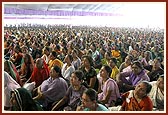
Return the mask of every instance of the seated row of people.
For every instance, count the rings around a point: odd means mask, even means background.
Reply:
[[[136,84],[133,89],[127,91],[120,95],[118,86],[116,81],[110,78],[111,72],[112,71],[110,67],[106,65],[100,69],[100,77],[98,80],[100,84],[98,88],[97,94],[97,100],[103,105],[107,108],[109,108],[115,106],[115,103],[117,99],[121,96],[123,100],[122,107],[121,105],[121,110],[131,110],[135,111],[146,110],[150,111],[154,108],[153,107],[157,109],[162,110],[164,109],[164,77],[160,75],[158,81],[151,86],[148,79],[142,79],[138,82]],[[54,66],[50,71],[50,77],[46,80],[44,80],[40,86],[32,91],[31,98],[40,103],[43,108],[43,110],[68,110],[75,111],[77,107],[81,104],[81,97],[83,96],[83,92],[87,89],[89,89],[89,85],[88,87],[83,86],[82,84],[84,80],[83,79],[84,73],[80,70],[73,71],[70,78],[70,87],[68,87],[68,85],[65,79],[66,78],[63,78],[61,74],[61,70],[58,66]],[[12,106],[9,104],[10,92],[16,89],[22,87],[6,72],[4,72],[5,82],[5,94],[8,99],[4,100],[6,101],[5,108],[9,108]],[[143,103],[144,99],[149,105],[151,105],[145,108],[144,101]],[[84,104],[77,109],[81,110],[82,107],[83,109]],[[133,108],[135,104],[139,108]],[[134,101],[131,101],[132,97],[135,98]],[[138,101],[140,103],[134,103]],[[136,65],[136,61],[135,66],[140,67]],[[153,89],[150,91],[151,87]],[[147,98],[151,97],[151,99]],[[126,108],[123,106],[127,106]],[[145,97],[148,96],[150,97]],[[146,101],[148,100],[149,102]],[[92,107],[91,110],[93,109]]]

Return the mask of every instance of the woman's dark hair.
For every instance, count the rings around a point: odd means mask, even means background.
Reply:
[[[111,57],[112,55],[110,51],[106,51],[105,54],[106,52],[108,56]]]
[[[117,59],[113,57],[109,59],[112,60],[116,65],[117,63]]]
[[[61,46],[60,48],[60,45],[57,44],[56,47],[56,49],[60,50]]]
[[[94,66],[93,58],[92,57],[87,55],[83,55],[82,58],[82,59],[85,58],[88,60],[91,66]]]
[[[71,73],[73,73],[77,76],[75,77],[78,77],[79,81],[83,80],[83,76],[84,76],[83,72],[80,70],[75,70],[75,71]]]
[[[61,71],[61,69],[57,66],[56,65],[53,67],[56,72],[59,73],[59,77],[63,77]]]
[[[15,48],[16,49],[20,52],[22,52],[20,46],[18,45],[16,45]]]
[[[31,56],[30,54],[26,53],[24,57],[24,61],[26,57],[28,60],[27,64],[31,64],[32,63]]]
[[[49,53],[50,49],[47,45],[46,47],[45,45],[44,50],[47,50]]]
[[[68,58],[69,58],[71,63],[72,63],[73,59],[73,56],[71,54],[67,54]]]
[[[96,90],[92,89],[93,88],[89,88],[85,90],[84,93],[89,97],[91,101],[95,101],[93,100],[97,101],[98,100],[98,96]]]
[[[127,55],[131,61],[134,59],[132,55],[128,54],[130,55]]]
[[[96,44],[92,42],[91,45],[95,48],[96,48]]]
[[[109,77],[111,75],[112,71],[111,67],[107,65],[103,65],[103,66],[107,72],[108,74],[109,72]]]
[[[23,88],[19,88],[17,89],[16,89],[10,92],[12,93],[10,94],[14,93],[15,95],[16,101],[19,106],[19,109],[16,111],[37,111],[38,109],[38,108],[35,101],[33,100],[31,94],[27,89]]]
[[[140,69],[144,69],[142,63],[138,61],[134,61],[132,64],[132,66],[135,65],[139,67]]]
[[[57,57],[57,53],[54,51],[52,51],[51,53],[56,59]]]
[[[152,85],[147,81],[143,81],[140,83],[144,83],[146,86],[146,94],[147,94],[151,91]]]

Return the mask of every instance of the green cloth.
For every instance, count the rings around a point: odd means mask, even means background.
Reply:
[[[15,99],[18,105],[13,106],[13,109],[11,110],[16,111],[41,111],[43,110],[39,104],[35,101],[33,99],[31,95],[28,91],[27,89],[23,88],[17,88],[19,89],[15,89],[15,90],[11,92],[14,93],[15,97]]]

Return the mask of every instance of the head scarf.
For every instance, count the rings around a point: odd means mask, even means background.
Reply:
[[[16,111],[38,111],[39,110],[39,106],[38,105],[33,99],[31,95],[28,91],[27,89],[23,88],[19,88],[12,91],[14,93],[17,104],[18,104],[19,110]]]

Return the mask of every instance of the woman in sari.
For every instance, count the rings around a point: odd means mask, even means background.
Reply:
[[[10,103],[9,99],[10,101],[10,92],[15,89],[18,88],[22,87],[5,71],[4,72],[4,108],[5,110],[9,110],[11,106]]]
[[[36,61],[36,66],[35,66],[30,78],[28,78],[30,79],[26,81],[29,82],[35,82],[36,84],[35,88],[36,87],[37,87],[41,85],[41,83],[49,77],[49,70],[47,65],[43,59],[42,58],[38,58]]]
[[[68,84],[67,83],[62,77],[61,70],[58,66],[55,66],[51,68],[50,73],[50,77],[46,80],[37,88],[37,92],[38,94],[37,96],[32,99],[34,99],[42,103],[43,107],[45,110],[49,110],[51,109],[51,105],[55,102],[58,102],[65,94],[68,88]]]
[[[72,64],[75,68],[76,71],[81,65],[81,60],[78,56],[78,52],[77,49],[73,49],[72,52],[73,59]]]
[[[21,66],[20,72],[20,76],[22,80],[23,83],[29,79],[33,71],[34,65],[34,61],[31,55],[27,53],[23,56],[23,62]]]
[[[62,99],[57,103],[53,106],[52,111],[64,110],[65,111],[75,111],[78,105],[80,105],[81,99],[81,97],[83,93],[86,89],[86,87],[82,85],[83,72],[79,70],[76,70],[71,74],[70,81],[71,84],[66,92],[66,93]]]
[[[67,81],[69,86],[70,84],[70,77],[72,72],[76,70],[75,69],[73,65],[72,64],[73,59],[72,55],[68,54],[65,56],[65,57],[63,66],[61,70],[62,75]]]
[[[135,88],[135,90],[131,90],[127,92],[122,95],[123,103],[121,107],[120,111],[152,111],[153,107],[152,101],[151,100],[149,96],[148,95],[148,94],[150,91],[152,87],[149,83],[148,81],[141,81]]]
[[[43,54],[41,58],[45,60],[45,61],[47,65],[49,61],[50,49],[50,48],[46,46],[43,48]]]
[[[84,75],[83,79],[85,82],[88,88],[92,88],[96,90],[97,91],[98,91],[99,83],[97,76],[97,74],[95,68],[93,67],[94,63],[92,57],[87,55],[83,55],[85,56],[82,56],[83,64],[79,69],[80,70],[84,73]]]
[[[62,68],[63,64],[63,62],[57,58],[57,53],[54,51],[53,50],[50,54],[49,58],[50,58],[48,62],[48,66],[49,70],[54,66],[58,66],[58,67]]]
[[[113,57],[112,58],[111,57],[108,63],[108,64],[112,69],[112,71],[110,77],[114,80],[116,80],[116,76],[119,72],[119,70],[117,66],[117,59]]]
[[[117,81],[120,91],[120,92],[124,93],[124,92],[135,89],[135,87],[139,82],[144,80],[149,81],[150,81],[150,79],[146,73],[146,72],[143,67],[141,63],[139,61],[135,61],[133,62],[131,67],[132,71],[126,72],[122,72],[118,74],[117,73],[116,80]]]
[[[20,69],[20,66],[22,62],[23,55],[21,51],[21,49],[19,45],[15,45],[17,46],[14,46],[14,50],[15,52],[11,57],[10,59],[16,67],[18,69]]]
[[[149,94],[149,96],[151,99],[153,103],[154,108],[153,109],[153,110],[157,110],[162,111],[164,110],[164,75],[160,75],[157,81],[155,81],[151,82],[152,88]]]
[[[21,80],[18,72],[17,71],[16,67],[15,66],[11,61],[7,60],[5,60],[4,65],[4,71],[6,71],[17,83],[21,85]]]
[[[128,55],[125,57],[125,61],[120,65],[119,70],[121,72],[126,72],[131,71],[131,64],[133,60],[133,59],[132,55]]]
[[[101,93],[98,93],[98,100],[102,103],[106,105],[107,107],[114,106],[117,99],[118,98],[120,97],[118,85],[117,85],[116,81],[115,81],[111,78],[110,77],[112,70],[108,65],[104,65],[100,70],[100,79],[99,92]]]

